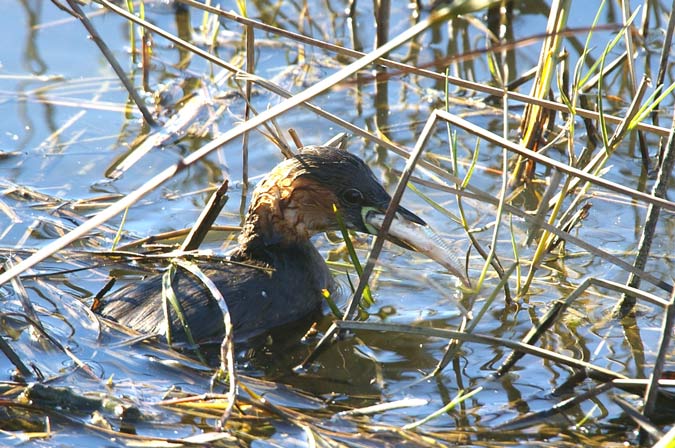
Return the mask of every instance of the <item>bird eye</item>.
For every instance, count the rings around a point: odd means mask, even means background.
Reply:
[[[346,190],[342,193],[342,197],[347,204],[356,205],[363,203],[363,194],[357,189],[353,188]]]

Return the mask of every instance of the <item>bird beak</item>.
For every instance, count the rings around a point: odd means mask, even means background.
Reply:
[[[392,221],[386,239],[404,248],[422,253],[438,263],[459,279],[469,289],[471,285],[466,273],[464,266],[455,250],[449,247],[423,220],[413,213],[403,208],[399,207]],[[370,233],[378,234],[384,220],[384,214],[374,209],[369,209],[363,213],[364,221]]]

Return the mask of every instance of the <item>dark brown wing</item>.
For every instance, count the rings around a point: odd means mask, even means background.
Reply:
[[[281,250],[267,249],[265,256],[275,268],[273,271],[224,262],[199,266],[202,272],[214,282],[225,299],[233,324],[235,341],[241,342],[277,327],[301,319],[319,308],[321,303],[322,289],[333,290],[333,283],[324,261],[309,242],[301,247]],[[162,295],[162,275],[154,275],[146,279],[126,286],[104,299],[100,314],[143,333],[154,334],[166,334],[166,326]],[[174,275],[172,287],[180,302],[194,340],[200,342],[222,338],[224,334],[223,307],[211,294],[198,278],[179,267]],[[173,340],[184,342],[186,338],[178,317],[169,304]]]

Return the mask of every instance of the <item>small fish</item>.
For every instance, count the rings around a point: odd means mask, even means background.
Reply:
[[[406,219],[400,219],[396,214],[392,222],[389,231],[389,236],[403,241],[417,251],[424,254],[444,267],[452,274],[456,276],[468,289],[472,286],[465,272],[464,266],[454,249],[450,248],[446,242],[427,225],[418,224]],[[366,217],[367,223],[379,230],[381,227],[384,219],[384,215],[377,213],[369,213]]]

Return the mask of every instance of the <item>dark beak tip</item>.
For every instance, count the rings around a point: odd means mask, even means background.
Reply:
[[[423,226],[427,226],[427,223],[422,219],[418,216],[410,211],[402,207],[399,207],[397,211],[400,215],[409,221]]]

